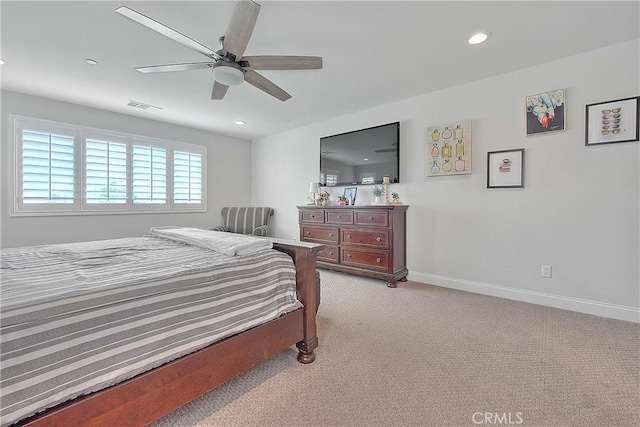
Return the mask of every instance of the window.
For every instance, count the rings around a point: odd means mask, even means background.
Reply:
[[[87,212],[176,211],[206,209],[204,185],[206,181],[206,147],[164,141],[24,117],[12,116],[15,131],[16,177],[15,187],[16,197],[15,214],[64,213],[81,214]]]
[[[23,136],[22,154],[23,186],[23,203],[61,203],[68,204],[74,202],[74,142],[73,137],[32,131],[24,131]]]
[[[167,178],[166,174],[167,154],[167,149],[149,146],[133,145],[133,204],[152,204],[156,203],[165,204],[167,201]]]
[[[122,205],[127,203],[127,144],[104,140],[91,139],[87,138],[84,151],[85,159],[85,201],[86,205],[103,204],[118,204]]]
[[[174,155],[174,203],[201,203],[202,195],[202,159],[200,154],[176,151]]]
[[[77,153],[75,132],[73,128],[59,124],[36,122],[25,128],[22,122],[13,121],[17,138],[14,148],[17,160],[15,164],[16,187],[15,212],[27,211],[48,212],[57,211],[66,212],[73,211],[78,208],[77,189],[79,184],[77,170]]]

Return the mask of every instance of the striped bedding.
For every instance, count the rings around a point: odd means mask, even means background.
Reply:
[[[292,260],[285,254],[269,249],[248,255],[227,256],[199,247],[155,237],[147,236],[91,242],[4,249],[1,260],[1,360],[1,425],[5,426],[69,399],[110,386],[227,337],[266,322],[302,306],[295,298],[295,270]]]

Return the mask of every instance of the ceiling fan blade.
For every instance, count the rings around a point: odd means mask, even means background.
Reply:
[[[152,66],[140,67],[135,68],[136,71],[143,73],[169,72],[182,71],[211,68],[215,64],[211,62],[201,62],[197,63],[186,63],[172,64]]]
[[[233,60],[235,61],[243,55],[255,26],[260,9],[260,5],[252,1],[239,1],[236,5],[226,33],[224,37],[222,52],[224,56],[229,57],[228,54],[234,55]]]
[[[282,101],[288,100],[292,96],[263,76],[254,71],[245,71],[245,81],[258,88],[270,95]]]
[[[220,83],[214,80],[214,85],[213,87],[211,99],[214,100],[220,100],[224,98],[229,87],[229,86]]]
[[[194,40],[138,12],[125,6],[121,6],[114,11],[126,17],[179,43],[187,47],[197,51],[209,57],[217,59],[221,59],[221,57],[214,51]]]
[[[315,69],[322,69],[322,57],[302,56],[245,56],[238,62],[244,70],[292,70]]]

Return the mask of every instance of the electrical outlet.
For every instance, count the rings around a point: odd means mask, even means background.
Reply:
[[[541,276],[545,278],[551,278],[552,276],[552,266],[548,265],[542,265],[541,268]]]

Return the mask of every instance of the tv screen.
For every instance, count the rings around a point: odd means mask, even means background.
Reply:
[[[389,176],[392,183],[399,183],[399,134],[400,122],[396,122],[387,124],[320,138],[320,183],[325,186],[356,185],[364,185],[383,184],[383,176]]]

